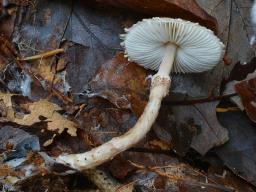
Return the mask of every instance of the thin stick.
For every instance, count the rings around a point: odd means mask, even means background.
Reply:
[[[56,96],[60,99],[65,103],[72,103],[72,101],[70,98],[63,94],[58,90],[51,86],[51,84],[46,80],[38,74],[35,74],[31,69],[31,68],[25,66],[25,65],[22,60],[18,60],[16,59],[21,57],[20,56],[18,52],[16,50],[13,45],[4,35],[0,35],[0,52],[7,57],[13,59],[17,66],[21,69],[32,78],[37,82],[40,84],[44,84],[48,92],[51,93]]]
[[[17,58],[17,60],[24,61],[28,61],[41,59],[56,55],[56,54],[63,53],[64,51],[64,50],[62,47],[61,49],[57,49],[46,52],[36,55],[28,57],[22,58]]]
[[[173,100],[171,100],[171,98],[167,96],[163,101],[163,105],[191,105],[201,103],[211,102],[220,100],[225,99],[227,99],[231,97],[237,96],[237,93],[232,93],[230,94],[222,95],[214,97],[209,97],[196,99],[184,100],[177,101]]]

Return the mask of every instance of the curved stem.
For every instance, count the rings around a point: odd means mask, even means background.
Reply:
[[[162,63],[157,74],[153,77],[151,86],[149,99],[148,103],[145,108],[143,113],[140,117],[135,125],[128,132],[121,136],[114,138],[98,147],[95,148],[90,151],[84,153],[78,154],[61,155],[56,159],[58,163],[63,163],[76,169],[80,170],[92,168],[112,159],[116,155],[124,151],[133,146],[141,140],[149,131],[154,122],[158,115],[161,104],[162,99],[168,94],[170,85],[170,79],[169,74],[171,70],[176,48],[172,45],[167,46],[167,51]],[[170,50],[175,51],[170,53]]]

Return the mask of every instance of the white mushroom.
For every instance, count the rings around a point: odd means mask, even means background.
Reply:
[[[111,159],[117,154],[130,148],[144,137],[150,129],[156,118],[159,112],[162,99],[168,94],[171,80],[169,76],[171,72],[185,73],[196,72],[201,72],[212,69],[222,58],[224,51],[224,46],[216,36],[210,30],[195,23],[179,19],[163,18],[153,18],[151,19],[146,19],[134,25],[129,29],[126,29],[127,34],[121,35],[124,40],[122,44],[124,46],[126,55],[129,60],[133,61],[146,68],[159,71],[153,77],[150,92],[149,101],[137,123],[126,133],[120,137],[116,137],[106,143],[87,152],[79,154],[62,155],[57,158],[57,161],[63,163],[80,170],[94,167],[101,164],[106,161]]]
[[[144,19],[143,21],[139,22],[131,27],[126,34],[120,35],[124,40],[122,44],[125,47],[126,53],[129,59],[148,69],[162,71],[169,76],[170,71],[177,72],[187,73],[196,72],[200,72],[212,69],[218,63],[222,56],[224,46],[220,41],[213,33],[212,31],[195,23],[189,21],[185,21],[181,19],[161,18],[155,18],[151,19]]]

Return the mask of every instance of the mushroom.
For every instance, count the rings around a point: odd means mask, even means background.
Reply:
[[[160,109],[162,99],[168,94],[171,81],[170,72],[183,73],[202,72],[212,69],[222,58],[224,51],[224,46],[218,38],[214,35],[212,31],[195,23],[189,21],[185,21],[181,19],[161,18],[153,18],[151,19],[145,19],[133,25],[130,29],[126,29],[126,34],[120,35],[123,40],[122,44],[125,49],[125,53],[128,59],[137,63],[145,68],[159,71],[153,76],[150,91],[149,100],[142,114],[135,125],[128,132],[121,136],[114,138],[106,143],[87,152],[79,154],[60,155],[57,159],[58,162],[66,164],[74,168],[79,170],[91,168],[101,164],[106,161],[111,159],[121,152],[126,150],[134,145],[142,139],[148,132],[155,121]]]

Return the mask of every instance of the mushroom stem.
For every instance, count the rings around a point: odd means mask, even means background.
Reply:
[[[168,43],[166,46],[165,54],[162,62],[159,67],[158,73],[156,74],[161,75],[162,75],[166,76],[167,74],[169,77],[170,71],[171,73],[172,68],[176,53],[177,49],[177,45],[176,45],[172,43]]]
[[[150,92],[149,101],[145,108],[143,113],[140,117],[135,125],[128,132],[121,136],[116,137],[100,146],[95,148],[90,151],[84,153],[78,154],[61,155],[56,159],[58,163],[63,163],[76,169],[80,170],[92,168],[101,164],[111,159],[118,154],[128,149],[137,143],[148,133],[156,118],[159,112],[160,107],[162,99],[168,94],[171,80],[170,79],[169,74],[165,74],[172,69],[167,66],[167,62],[173,62],[174,54],[166,54],[166,56],[161,67],[161,74],[157,74],[153,76]],[[168,49],[175,49],[171,45]]]

